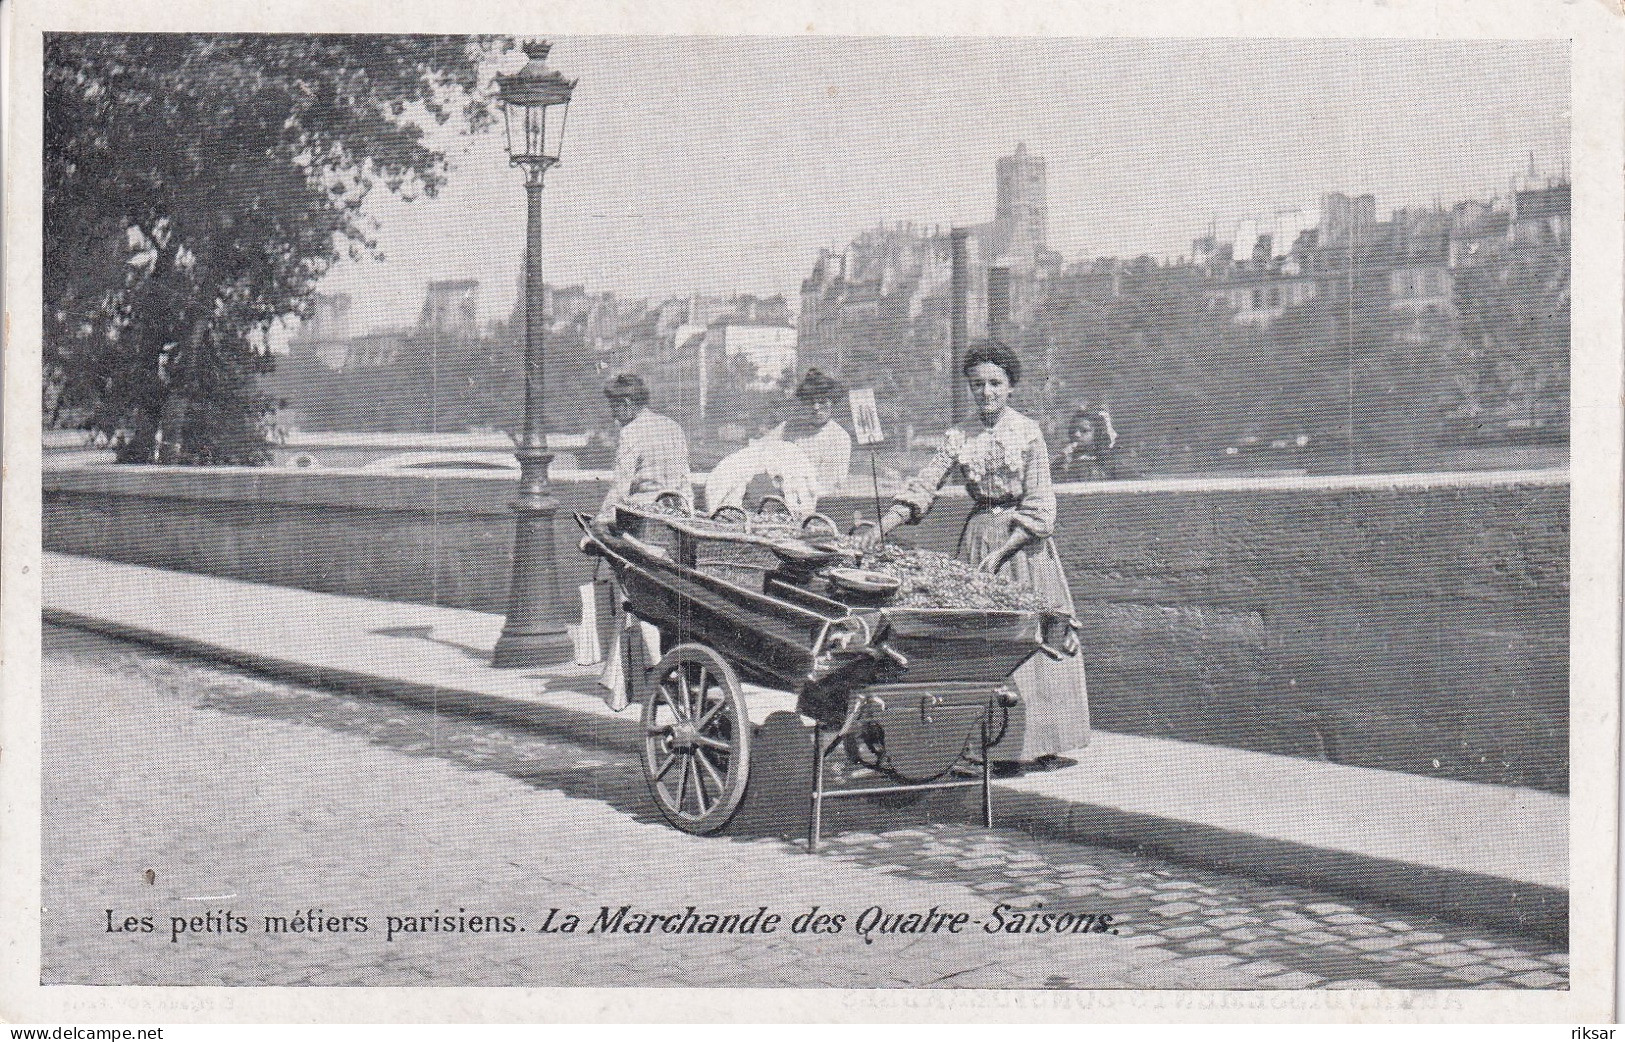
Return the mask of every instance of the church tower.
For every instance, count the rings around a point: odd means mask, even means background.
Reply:
[[[1018,143],[1014,154],[999,158],[996,165],[997,189],[994,225],[994,255],[1001,262],[1016,270],[1032,270],[1039,257],[1047,252],[1047,203],[1045,162],[1043,158],[1028,153],[1024,143]]]

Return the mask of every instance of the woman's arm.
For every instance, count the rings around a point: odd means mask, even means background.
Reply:
[[[1048,451],[1041,434],[1036,434],[1023,452],[1023,490],[1018,505],[1011,516],[1012,522],[1009,535],[1004,543],[978,563],[978,569],[995,573],[1014,555],[1029,544],[1052,534],[1056,515],[1056,501],[1051,478]]]
[[[940,490],[958,463],[959,448],[962,440],[955,431],[950,431],[948,438],[921,470],[906,482],[893,499],[892,510],[900,512],[904,523],[914,523],[928,513]]]
[[[951,431],[949,438],[920,472],[907,481],[879,522],[879,530],[869,529],[858,537],[859,546],[868,550],[879,543],[897,527],[916,522],[928,512],[942,486],[958,463],[958,440]]]
[[[1042,434],[1036,431],[1022,454],[1022,492],[1013,517],[1016,526],[1026,531],[1032,539],[1045,538],[1053,533],[1057,509],[1051,474],[1049,455]]]
[[[629,501],[638,475],[640,457],[635,447],[626,435],[624,429],[616,447],[613,472],[605,498],[597,514],[598,520],[607,522],[615,518],[617,505]]]
[[[1024,528],[1018,524],[1013,524],[1009,536],[1004,544],[984,557],[977,565],[978,570],[992,573],[996,573],[1006,562],[1030,542],[1034,541],[1034,537]]]

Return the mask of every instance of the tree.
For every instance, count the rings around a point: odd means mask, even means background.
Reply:
[[[273,401],[255,387],[255,376],[272,368],[262,338],[274,320],[301,313],[317,281],[345,251],[356,257],[374,249],[361,208],[374,186],[408,197],[434,193],[445,179],[445,157],[426,143],[423,124],[460,118],[470,130],[487,126],[492,113],[481,73],[486,57],[512,43],[507,38],[163,34],[50,34],[45,47],[43,266],[47,423],[88,428],[115,443],[121,462],[262,463]]]
[[[1050,377],[1046,426],[1059,443],[1077,404],[1108,405],[1126,449],[1133,450],[1140,466],[1183,466],[1186,452],[1211,455],[1235,436],[1240,417],[1254,406],[1258,389],[1268,384],[1256,378],[1257,336],[1252,330],[1236,326],[1225,312],[1209,309],[1194,268],[1161,265],[1143,257],[1127,263],[1115,276],[1085,265],[1051,280],[1038,307],[1035,326],[1023,336],[1022,349],[1033,376],[1033,393],[1045,397],[1038,381]]]
[[[1454,284],[1454,301],[1459,317],[1459,336],[1452,346],[1454,388],[1447,401],[1458,436],[1471,440],[1494,433],[1505,435],[1508,421],[1543,425],[1549,435],[1564,436],[1569,409],[1570,297],[1570,258],[1567,248],[1518,250],[1503,263],[1461,270]]]

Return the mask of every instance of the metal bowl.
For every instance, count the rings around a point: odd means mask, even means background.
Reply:
[[[775,539],[768,544],[774,553],[787,562],[800,565],[811,565],[829,561],[837,555],[836,549],[828,546],[821,546],[795,539]]]

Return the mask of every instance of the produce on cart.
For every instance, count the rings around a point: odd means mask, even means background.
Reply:
[[[637,691],[645,733],[643,760],[650,793],[663,815],[681,830],[704,835],[726,826],[745,796],[749,780],[751,729],[742,683],[794,692],[799,713],[813,721],[809,846],[818,846],[824,799],[980,785],[984,824],[993,823],[987,747],[997,742],[1015,695],[1008,678],[1033,654],[1075,654],[1075,620],[1040,606],[1031,590],[934,552],[887,545],[862,553],[819,514],[800,523],[769,500],[754,512],[732,509],[711,518],[692,516],[687,500],[673,493],[647,509],[623,507],[609,524],[579,514],[583,550],[608,562],[629,613],[661,630],[663,656]],[[824,762],[837,748],[881,783],[826,790]]]

